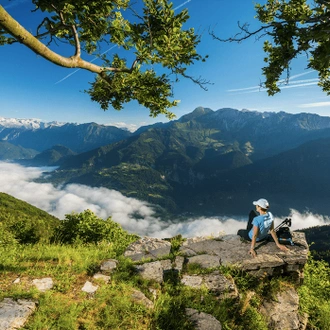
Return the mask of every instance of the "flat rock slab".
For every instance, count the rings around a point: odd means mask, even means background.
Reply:
[[[205,268],[212,268],[219,267],[220,265],[220,260],[219,256],[214,255],[202,254],[203,255],[198,255],[188,258],[188,265],[191,264],[198,264],[200,267]]]
[[[186,308],[186,314],[190,320],[193,324],[195,329],[198,330],[221,330],[222,328],[221,323],[213,316],[209,314],[202,312],[200,312],[194,309],[190,308]]]
[[[184,244],[182,247],[182,253],[189,252],[185,255],[189,263],[201,259],[201,255],[196,256],[195,254],[203,253],[204,256],[218,256],[220,265],[228,266],[233,265],[238,267],[255,275],[261,274],[266,272],[270,275],[277,273],[288,273],[301,270],[308,259],[308,245],[305,238],[305,234],[300,232],[292,232],[294,244],[294,246],[287,246],[289,251],[285,252],[276,247],[275,242],[261,242],[256,244],[257,257],[253,258],[248,254],[251,243],[242,239],[236,235],[229,235],[218,238]]]
[[[10,298],[5,298],[0,304],[0,330],[12,330],[21,328],[26,322],[29,316],[33,313],[36,308],[35,302],[27,300],[20,300],[16,301]]]

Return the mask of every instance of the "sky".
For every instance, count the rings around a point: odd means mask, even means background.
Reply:
[[[178,13],[186,7],[191,15],[186,27],[193,27],[201,36],[201,42],[198,47],[198,52],[203,56],[210,55],[206,63],[198,62],[187,69],[187,74],[212,82],[205,91],[189,80],[185,79],[174,85],[174,98],[180,100],[179,106],[171,109],[178,118],[200,106],[217,110],[223,108],[247,109],[251,110],[276,112],[283,111],[290,113],[310,112],[326,116],[330,116],[330,98],[317,85],[317,73],[307,68],[306,56],[301,56],[292,64],[290,84],[282,87],[282,92],[272,97],[258,87],[263,80],[262,69],[264,65],[263,40],[251,39],[238,44],[220,42],[212,39],[208,32],[211,28],[221,39],[231,37],[239,31],[237,22],[250,23],[251,29],[259,27],[259,23],[255,18],[254,1],[246,0],[173,0],[173,6]],[[54,121],[83,123],[90,122],[128,128],[133,130],[141,126],[167,120],[163,115],[153,119],[149,115],[149,111],[135,102],[130,102],[120,111],[113,110],[103,111],[97,103],[91,101],[88,94],[83,92],[94,79],[94,74],[82,70],[62,68],[50,63],[23,46],[16,44],[0,47],[0,117],[11,118],[36,118],[46,122]],[[35,28],[40,22],[40,16],[31,13],[31,0],[1,0],[1,5],[18,21],[31,32],[35,32]],[[114,52],[120,53],[124,50],[112,45],[105,49],[110,55]],[[84,59],[100,64],[94,57],[85,55]],[[55,49],[61,53],[62,49],[60,47]]]
[[[165,222],[156,217],[152,207],[146,203],[133,198],[124,197],[120,192],[103,188],[96,188],[75,184],[70,184],[63,187],[55,187],[49,183],[38,183],[33,181],[41,176],[43,171],[52,170],[52,168],[25,167],[12,163],[0,162],[0,186],[2,191],[27,202],[61,219],[65,219],[65,214],[69,214],[73,211],[78,213],[88,209],[92,211],[98,216],[105,219],[111,216],[114,221],[121,224],[123,228],[138,235],[162,238],[175,236],[180,234],[184,237],[209,236],[217,237],[224,235],[236,234],[238,229],[244,228],[247,216],[234,218],[226,217],[202,217],[187,219],[183,221],[175,221]],[[302,214],[292,209],[287,216],[292,218],[292,230],[324,225],[330,223],[330,217],[306,213]],[[286,218],[275,218],[275,228]],[[132,214],[140,214],[139,219],[134,218]]]

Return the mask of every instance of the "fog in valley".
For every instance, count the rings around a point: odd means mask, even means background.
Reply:
[[[41,176],[44,171],[53,170],[49,168],[25,167],[12,163],[0,162],[0,191],[25,201],[61,219],[65,219],[65,215],[74,212],[81,212],[87,209],[91,210],[100,217],[105,219],[111,216],[113,220],[119,223],[128,231],[143,236],[149,236],[163,238],[181,234],[185,237],[226,234],[236,234],[237,230],[245,227],[244,217],[231,218],[227,217],[203,217],[188,219],[180,223],[174,219],[170,222],[165,222],[156,217],[153,208],[145,202],[123,196],[120,192],[103,188],[93,188],[88,186],[73,184],[61,187],[55,187],[49,183],[37,183],[32,181]],[[302,214],[292,209],[288,216],[292,218],[292,230],[327,224],[330,223],[329,217],[308,213]],[[277,218],[275,213],[275,227],[285,218]],[[251,205],[247,205],[247,214],[253,206],[251,200]],[[134,215],[139,214],[138,220]]]

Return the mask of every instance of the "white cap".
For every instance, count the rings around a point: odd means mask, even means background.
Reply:
[[[254,205],[257,205],[264,209],[268,209],[269,208],[269,204],[267,200],[262,198],[258,200],[253,202]]]

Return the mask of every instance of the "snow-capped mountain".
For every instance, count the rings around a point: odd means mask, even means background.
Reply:
[[[43,122],[39,119],[28,119],[10,118],[0,117],[0,130],[2,130],[5,128],[21,128],[31,130],[40,129],[44,129],[48,127],[52,127],[57,126],[55,127],[63,126],[65,123],[55,121],[49,122]]]

